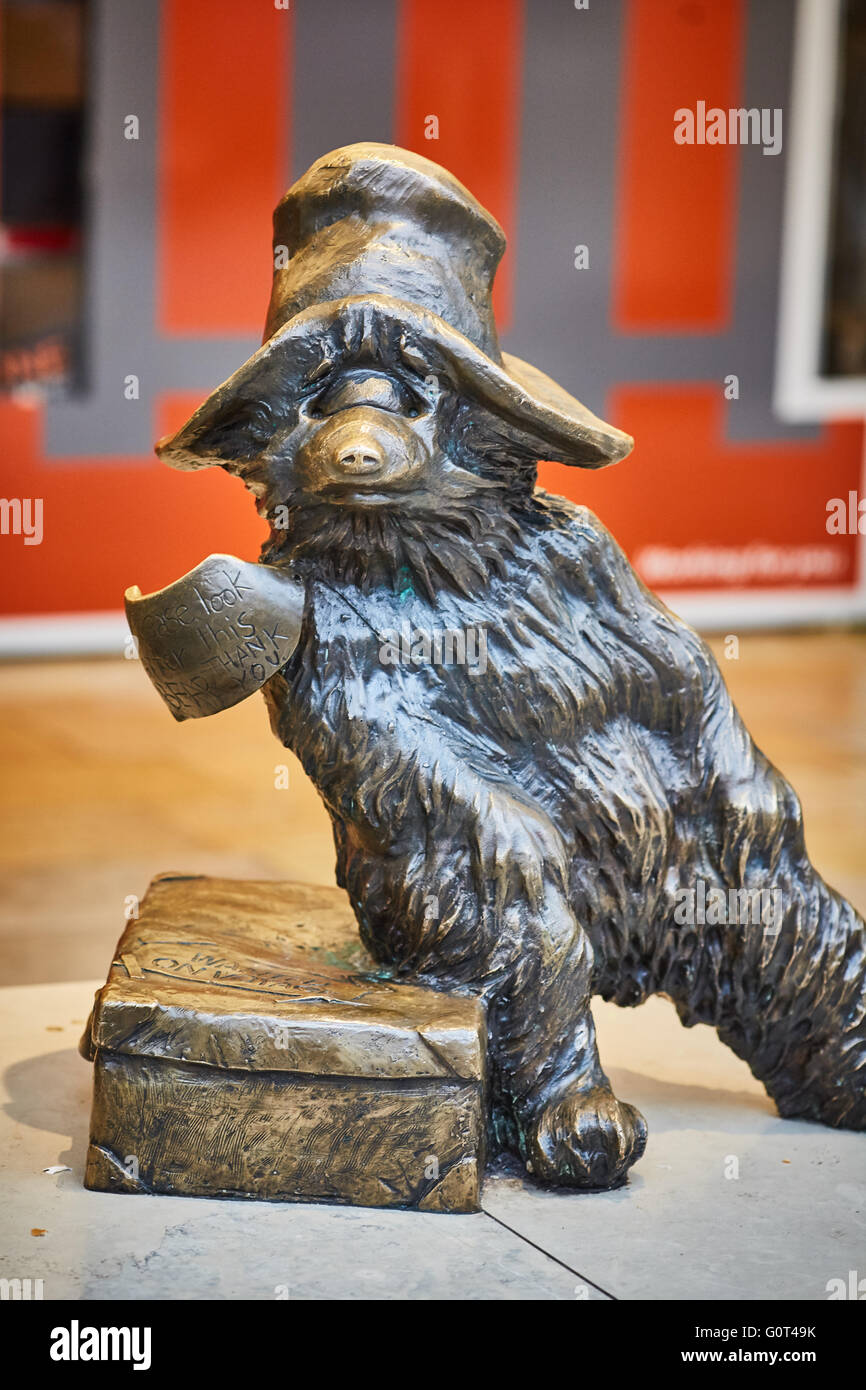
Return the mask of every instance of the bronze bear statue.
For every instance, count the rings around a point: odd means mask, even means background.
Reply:
[[[158,452],[181,469],[217,464],[244,479],[272,529],[261,560],[304,585],[299,641],[290,658],[263,685],[273,728],[317,786],[333,821],[339,882],[349,893],[364,943],[379,961],[441,989],[479,992],[489,1006],[492,1140],[518,1155],[535,1178],[586,1189],[617,1186],[645,1149],[646,1124],[636,1109],[614,1096],[599,1059],[590,1004],[593,993],[630,1007],[659,992],[673,1000],[684,1024],[709,1023],[763,1083],[783,1115],[858,1129],[866,1127],[865,923],[809,864],[797,796],[750,740],[706,644],[647,590],[593,514],[536,488],[538,458],[593,468],[624,458],[632,444],[540,372],[500,350],[489,297],[505,239],[497,223],[453,177],[427,160],[392,146],[360,144],[325,155],[285,196],[274,215],[275,275],[264,345]]]

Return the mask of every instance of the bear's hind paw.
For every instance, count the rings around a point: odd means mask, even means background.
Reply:
[[[646,1147],[647,1127],[642,1115],[631,1105],[620,1101],[606,1088],[596,1088],[588,1091],[572,1090],[543,1108],[528,1129],[525,1146],[527,1168],[535,1178],[555,1184],[586,1189],[610,1189],[624,1183],[628,1168],[641,1157]]]

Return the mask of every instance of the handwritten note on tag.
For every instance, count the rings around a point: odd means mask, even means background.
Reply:
[[[223,554],[214,554],[167,588],[143,596],[135,585],[125,592],[126,615],[145,671],[176,719],[203,717],[235,705],[262,687],[289,659],[298,643],[304,604],[304,587],[283,570],[242,560]]]

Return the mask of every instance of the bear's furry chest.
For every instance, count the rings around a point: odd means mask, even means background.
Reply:
[[[562,593],[529,564],[513,581],[496,583],[471,598],[443,592],[434,606],[413,593],[371,592],[314,581],[309,584],[301,643],[283,682],[270,693],[272,720],[279,737],[296,753],[334,815],[347,822],[370,820],[369,806],[381,807],[375,843],[386,844],[400,798],[369,796],[370,786],[397,788],[433,775],[441,753],[471,769],[472,775],[534,799],[562,826],[597,823],[614,767],[623,757],[623,740],[645,744],[639,766],[669,755],[669,739],[658,739],[635,720],[633,692],[621,678],[610,639],[602,651],[592,612],[578,595]],[[658,791],[652,773],[642,774],[628,794],[637,814],[659,818]]]
[[[453,730],[478,698],[478,682],[488,680],[487,634],[481,615],[475,623],[443,607],[435,609],[409,596],[348,591],[318,582],[309,585],[301,642],[280,689],[275,689],[279,710],[278,735],[298,756],[333,810],[347,815],[353,800],[353,782],[385,777],[398,760],[408,764],[434,728]]]
[[[579,660],[581,615],[567,614],[562,627],[537,611],[518,583],[495,585],[472,599],[444,593],[435,606],[410,593],[364,592],[317,583],[310,585],[301,642],[286,688],[287,721],[301,745],[313,730],[329,732],[351,757],[365,728],[388,744],[388,733],[411,743],[415,729],[419,743],[434,729],[457,750],[464,747],[469,754],[524,770],[536,759],[573,746],[579,730],[599,721],[598,689]]]

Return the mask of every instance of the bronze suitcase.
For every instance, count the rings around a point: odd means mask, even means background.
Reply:
[[[343,891],[302,885],[165,875],[155,880],[119,943],[106,985],[98,992],[82,1048],[95,1064],[94,1095],[85,1185],[103,1191],[337,1203],[459,1212],[477,1211],[484,1156],[485,1015],[481,1001],[393,981],[365,954]]]

